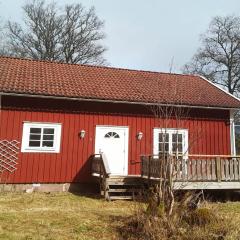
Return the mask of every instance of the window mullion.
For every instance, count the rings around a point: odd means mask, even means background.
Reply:
[[[43,128],[42,126],[41,131],[40,143],[41,149],[43,146]]]
[[[172,132],[169,131],[168,133],[169,135],[169,154],[172,154]]]

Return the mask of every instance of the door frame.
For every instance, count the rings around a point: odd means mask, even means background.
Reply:
[[[94,144],[95,144],[94,148],[95,150],[95,154],[99,154],[98,149],[96,149],[97,135],[97,130],[100,129],[107,129],[115,131],[113,130],[115,129],[123,129],[125,130],[124,137],[124,167],[124,171],[121,175],[127,176],[128,174],[128,159],[129,151],[128,153],[129,137],[129,126],[125,126],[109,125],[96,125],[95,130],[95,140]]]

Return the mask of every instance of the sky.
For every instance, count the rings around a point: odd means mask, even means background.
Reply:
[[[211,20],[215,16],[240,15],[240,0],[59,0],[55,2],[61,5],[68,3],[81,3],[87,8],[94,6],[97,14],[100,19],[105,21],[105,25],[104,29],[106,36],[104,43],[108,50],[105,54],[105,57],[111,66],[115,67],[146,70],[154,71],[169,72],[171,64],[173,72],[180,73],[184,64],[188,62],[200,46],[200,35],[206,31]],[[23,0],[0,0],[0,17],[2,21],[11,20],[20,22],[23,16],[23,12],[21,6],[27,1]],[[51,0],[46,0],[46,2],[51,2]]]

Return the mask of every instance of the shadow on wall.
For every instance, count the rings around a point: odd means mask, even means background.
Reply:
[[[84,164],[79,170],[70,184],[68,191],[74,194],[79,195],[83,195],[90,196],[96,198],[100,198],[100,189],[99,185],[98,180],[97,178],[92,176],[91,173],[91,168],[94,155],[91,155]]]

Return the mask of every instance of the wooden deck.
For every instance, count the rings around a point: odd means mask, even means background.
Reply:
[[[240,156],[218,155],[190,155],[184,159],[183,158],[175,159],[173,168],[173,174],[174,188],[177,189],[240,189]],[[163,160],[158,157],[160,156],[149,155],[147,156],[141,156],[141,177],[145,179],[152,181],[159,181],[161,174],[162,165]]]
[[[173,187],[177,190],[222,190],[240,190],[240,156],[216,155],[190,155],[186,158],[179,158],[174,160],[172,175],[173,177]],[[92,175],[98,178],[101,193],[107,200],[116,199],[132,199],[143,185],[147,186],[158,183],[162,175],[163,163],[165,162],[159,156],[153,155],[141,156],[141,175],[117,176],[111,176],[106,157],[104,154],[97,154],[92,159]]]

